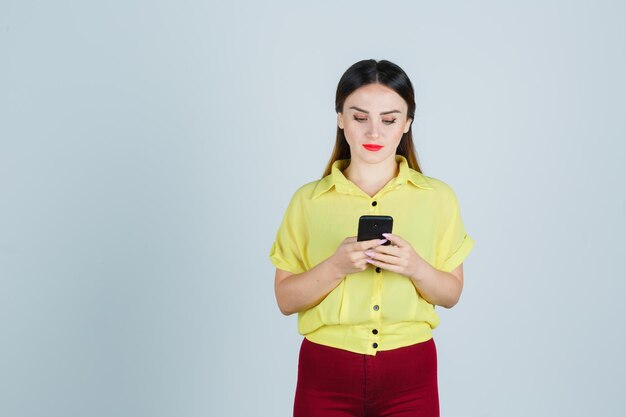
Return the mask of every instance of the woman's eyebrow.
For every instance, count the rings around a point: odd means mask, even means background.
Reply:
[[[397,110],[389,110],[391,111],[381,112],[380,115],[384,115],[394,113],[401,113],[401,111]],[[354,106],[351,106],[350,109],[352,109],[368,114],[370,113],[367,111]]]

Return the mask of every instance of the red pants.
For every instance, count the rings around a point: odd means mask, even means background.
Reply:
[[[294,417],[380,417],[384,416],[405,417],[439,417],[439,406],[437,380],[437,358],[435,345],[433,339],[417,344],[389,351],[379,351],[375,356],[359,354],[314,343],[304,339],[301,345],[298,368],[298,379],[295,397]]]

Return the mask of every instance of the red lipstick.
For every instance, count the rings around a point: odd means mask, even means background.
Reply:
[[[372,144],[364,144],[363,147],[369,151],[373,151],[374,152],[378,151],[384,147],[382,145]]]

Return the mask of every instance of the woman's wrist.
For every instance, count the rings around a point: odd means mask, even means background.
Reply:
[[[336,264],[335,259],[335,255],[333,255],[328,258],[321,263],[326,272],[329,277],[334,281],[339,281],[343,279],[347,275],[342,272],[340,267]]]
[[[426,280],[428,276],[432,274],[434,268],[426,261],[420,257],[416,258],[414,270],[412,275],[411,273],[411,278],[416,285],[416,286]]]

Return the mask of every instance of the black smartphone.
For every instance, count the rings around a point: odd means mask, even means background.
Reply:
[[[383,233],[392,233],[393,219],[391,216],[369,215],[364,215],[359,218],[357,241],[363,241],[375,239],[384,239]],[[383,245],[390,245],[389,240]]]

